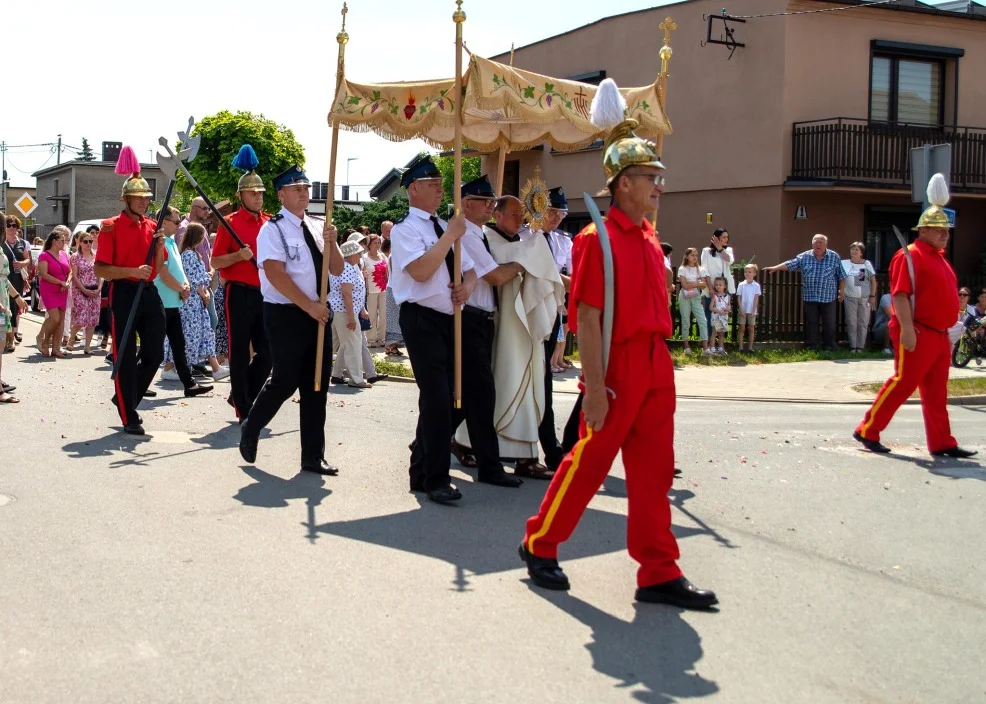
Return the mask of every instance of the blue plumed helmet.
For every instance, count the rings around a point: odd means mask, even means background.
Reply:
[[[232,162],[233,167],[247,172],[239,179],[237,191],[247,191],[266,192],[262,178],[254,171],[259,165],[259,160],[251,144],[244,144],[239,150]]]

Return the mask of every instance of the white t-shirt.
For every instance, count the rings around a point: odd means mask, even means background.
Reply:
[[[680,266],[678,269],[678,275],[679,279],[683,278],[690,283],[697,283],[699,280],[707,277],[708,273],[704,268],[695,266]],[[705,289],[692,289],[688,290],[682,289],[679,295],[684,298],[691,299],[700,296]]]
[[[758,282],[754,280],[749,282],[745,280],[738,285],[736,294],[740,301],[740,312],[744,314],[755,314],[758,310],[754,307],[755,297],[761,295],[761,288]]]
[[[337,313],[346,313],[346,308],[342,293],[342,284],[349,284],[353,285],[353,310],[356,315],[363,309],[366,295],[366,288],[362,273],[358,267],[346,261],[342,273],[338,276],[329,276],[329,292],[328,301],[332,310]]]
[[[385,290],[378,286],[374,278],[374,272],[377,266],[382,265],[385,269],[387,266],[387,260],[385,255],[379,254],[379,260],[372,259],[368,254],[364,254],[361,261],[363,273],[366,285],[366,289],[368,293],[381,293]]]
[[[870,279],[876,274],[872,265],[867,259],[857,265],[848,259],[842,261],[843,268],[847,276],[845,290],[845,296],[852,298],[868,298],[870,294]]]

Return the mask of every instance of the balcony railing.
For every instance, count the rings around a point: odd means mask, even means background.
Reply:
[[[906,185],[910,184],[909,150],[927,144],[952,143],[952,165],[951,182],[954,189],[986,190],[986,128],[939,126],[874,121],[852,118],[831,118],[823,120],[794,123],[792,141],[792,178],[844,181],[875,182]]]

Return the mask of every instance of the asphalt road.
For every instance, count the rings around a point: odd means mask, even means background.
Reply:
[[[625,482],[617,465],[561,556],[574,587],[567,595],[532,589],[515,551],[526,518],[537,508],[546,485],[530,480],[518,491],[479,485],[459,469],[453,473],[466,498],[455,508],[432,505],[407,492],[406,461],[416,415],[416,387],[395,381],[365,392],[335,391],[330,397],[328,459],[343,469],[335,479],[298,475],[297,404],[288,402],[261,443],[257,465],[245,466],[237,453],[238,429],[222,394],[185,401],[172,383],[141,409],[150,436],[142,441],[117,433],[105,364],[96,359],[8,364],[3,375],[20,386],[21,405],[0,408],[6,435],[0,473],[0,703],[57,702],[673,702],[986,702],[986,471],[982,461],[933,461],[924,453],[920,409],[904,407],[884,438],[898,453],[885,458],[860,453],[849,436],[863,409],[851,406],[681,401],[677,416],[678,479],[671,494],[685,573],[699,585],[717,590],[722,604],[715,614],[633,603],[635,565],[625,552]],[[986,408],[954,407],[950,410],[957,437],[983,450]],[[562,423],[575,397],[559,394],[555,398]]]

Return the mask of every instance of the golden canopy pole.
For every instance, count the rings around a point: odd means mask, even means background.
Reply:
[[[462,87],[462,26],[466,19],[466,14],[461,10],[462,0],[456,0],[457,8],[453,15],[453,20],[456,26],[456,53],[455,96],[456,114],[454,136],[454,179],[453,190],[454,214],[457,218],[461,213],[462,147],[463,92]],[[462,408],[462,315],[461,306],[454,306],[454,408]],[[457,287],[461,282],[461,240],[457,240],[454,245],[454,283]]]
[[[334,202],[334,193],[337,158],[339,129],[337,121],[330,117],[332,127],[328,190],[325,208],[325,226],[331,225]],[[345,23],[348,10],[345,1],[342,10],[342,28],[336,38],[339,45],[336,81],[336,91],[333,95],[333,101],[344,79],[344,62],[345,46],[349,39],[349,35],[345,32]],[[319,321],[316,355],[314,388],[316,392],[320,391],[322,379],[322,368],[323,364],[325,323]],[[322,307],[326,307],[329,269],[329,252],[325,251],[320,274],[321,291],[320,302]]]
[[[504,144],[500,148],[498,152],[498,157],[496,177],[494,188],[496,193],[503,196],[503,184],[506,156],[509,148]],[[514,44],[512,43],[510,54],[510,60],[509,64],[512,68],[514,57]]]
[[[664,31],[664,43],[659,53],[661,60],[661,71],[658,81],[658,95],[659,103],[662,114],[666,118],[666,92],[668,75],[668,65],[672,56],[672,50],[670,46],[671,38],[671,32],[677,29],[677,26],[669,15],[658,27]],[[663,160],[663,151],[664,131],[658,134],[656,145],[658,157]],[[655,209],[652,219],[653,227],[657,230],[657,209]]]

